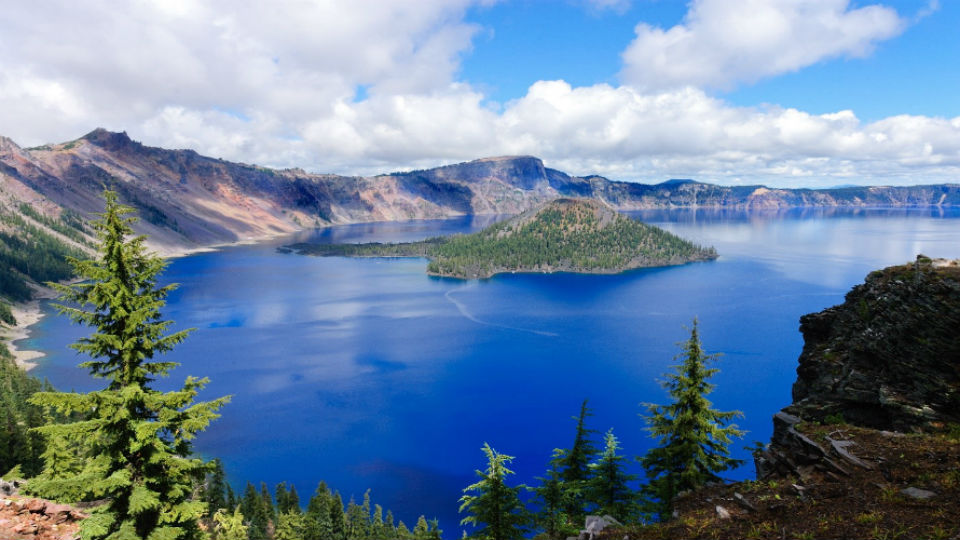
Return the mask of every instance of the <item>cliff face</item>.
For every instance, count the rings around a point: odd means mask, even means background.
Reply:
[[[598,199],[619,210],[679,207],[782,208],[795,206],[960,205],[960,185],[852,188],[829,190],[796,190],[768,189],[761,186],[723,187],[692,181],[670,181],[655,185],[611,181],[600,176],[576,177],[545,167],[542,161],[532,156],[512,156],[483,159],[426,170],[365,177],[311,174],[298,169],[276,170],[202,156],[191,150],[171,150],[146,146],[122,134],[98,129],[74,141],[23,150],[9,139],[0,137],[0,204],[14,210],[24,201],[46,214],[57,215],[65,208],[85,215],[101,209],[100,193],[105,186],[118,191],[122,201],[137,208],[143,218],[138,231],[148,234],[152,248],[167,253],[218,243],[269,236],[319,225],[441,217],[486,213],[517,214],[559,197],[584,197]]]
[[[960,263],[919,257],[916,262],[871,273],[862,285],[854,287],[841,305],[801,318],[801,329],[806,343],[799,359],[798,377],[793,389],[793,403],[785,411],[805,419],[821,421],[829,415],[841,415],[847,422],[872,428],[903,431],[933,423],[960,422]]]

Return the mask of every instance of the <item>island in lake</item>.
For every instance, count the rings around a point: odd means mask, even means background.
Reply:
[[[628,218],[597,200],[564,198],[558,199],[472,234],[430,238],[422,241],[405,243],[323,244],[299,243],[280,248],[301,254],[320,256],[379,257],[424,257],[430,259],[426,272],[432,275],[465,279],[485,278],[501,273],[527,272],[532,273],[568,272],[581,273],[617,273],[636,268],[676,265],[715,259],[717,254],[714,248],[696,245],[662,229]]]

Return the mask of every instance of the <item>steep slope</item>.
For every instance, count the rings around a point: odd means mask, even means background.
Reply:
[[[355,222],[433,218],[482,213],[515,214],[560,197],[584,197],[598,199],[619,210],[668,207],[702,207],[775,208],[797,206],[960,205],[960,185],[799,190],[769,189],[761,186],[725,187],[690,181],[670,181],[655,185],[611,181],[600,176],[576,177],[545,167],[542,161],[529,155],[488,158],[426,170],[363,177],[311,174],[298,169],[276,170],[202,156],[191,150],[170,150],[142,145],[124,134],[98,129],[74,141],[23,150],[11,140],[0,137],[0,185],[3,193],[17,201],[42,202],[55,214],[66,208],[83,216],[100,209],[100,191],[106,186],[119,192],[123,201],[137,208],[144,219],[138,229],[150,236],[151,247],[169,255],[219,243],[261,238],[313,226]]]

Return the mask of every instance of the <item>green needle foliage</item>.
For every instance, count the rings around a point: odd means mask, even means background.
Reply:
[[[188,377],[181,390],[163,393],[149,387],[155,378],[166,376],[177,363],[153,360],[154,356],[169,351],[186,337],[189,331],[166,333],[172,322],[161,320],[160,310],[173,286],[158,287],[157,279],[167,263],[145,249],[143,236],[134,236],[131,224],[137,219],[127,216],[133,209],[118,204],[116,193],[105,191],[106,210],[93,225],[100,241],[97,259],[91,260],[68,259],[83,282],[69,286],[52,284],[61,294],[58,310],[76,322],[93,327],[94,333],[71,346],[92,359],[80,365],[108,382],[105,389],[89,393],[38,392],[30,402],[62,414],[80,416],[80,421],[37,428],[50,441],[45,456],[45,470],[29,486],[39,496],[68,501],[107,500],[106,504],[82,523],[81,535],[84,540],[109,539],[188,540],[206,537],[197,525],[208,505],[193,497],[193,486],[200,484],[211,467],[190,456],[192,439],[219,415],[217,411],[228,401],[227,397],[207,402],[193,402],[208,380]]]
[[[240,507],[236,507],[232,513],[227,513],[222,509],[217,510],[213,516],[214,524],[214,538],[217,540],[248,540],[248,528],[244,523],[244,517],[240,511]]]
[[[617,453],[621,448],[612,428],[605,435],[605,448],[598,461],[589,465],[593,474],[589,481],[588,492],[590,501],[597,505],[596,513],[602,515],[610,515],[622,522],[632,515],[636,507],[636,494],[627,484],[636,478],[625,472],[624,467],[625,458]]]
[[[568,492],[566,512],[571,516],[577,516],[585,513],[585,499],[587,484],[590,474],[589,465],[598,453],[591,439],[597,431],[586,428],[586,418],[593,415],[587,404],[588,399],[582,402],[579,415],[575,418],[577,422],[576,434],[573,446],[564,455],[561,462],[561,473],[564,489]]]
[[[729,445],[733,437],[742,437],[744,433],[734,424],[727,425],[732,419],[743,416],[740,411],[721,412],[714,409],[706,397],[715,387],[706,381],[720,370],[713,368],[705,368],[706,364],[720,355],[706,355],[702,348],[698,332],[698,321],[694,319],[690,338],[683,344],[684,352],[676,357],[683,360],[680,365],[673,366],[676,372],[668,374],[664,386],[673,400],[669,405],[644,404],[649,412],[646,416],[651,436],[659,440],[659,445],[640,458],[649,480],[647,491],[659,501],[658,511],[662,517],[668,515],[673,498],[681,492],[696,489],[711,481],[720,480],[718,473],[738,465],[743,462],[729,457]]]
[[[541,482],[538,486],[533,488],[534,496],[534,503],[538,506],[534,518],[535,526],[543,531],[549,539],[553,540],[577,534],[578,527],[572,523],[565,509],[576,503],[572,501],[573,493],[565,487],[561,474],[560,467],[566,456],[566,451],[562,449],[554,449],[549,468],[545,476],[536,478]]]
[[[480,480],[464,489],[464,494],[460,499],[460,512],[470,512],[468,516],[461,520],[461,525],[473,525],[478,528],[472,537],[487,540],[516,540],[523,537],[528,519],[519,498],[519,493],[525,486],[508,487],[506,483],[506,476],[514,473],[505,466],[515,458],[497,452],[486,443],[481,447],[489,462],[486,471],[475,471]]]

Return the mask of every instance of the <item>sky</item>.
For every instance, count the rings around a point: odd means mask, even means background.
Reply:
[[[22,2],[6,0],[0,20],[0,133],[25,146],[70,141],[98,127],[124,132],[147,145],[192,149],[213,157],[280,168],[299,167],[316,173],[365,174],[430,167],[496,155],[535,155],[549,166],[575,175],[600,174],[613,179],[654,183],[676,177],[730,185],[761,184],[780,187],[825,187],[854,184],[960,183],[960,0],[314,0],[105,0]]]

